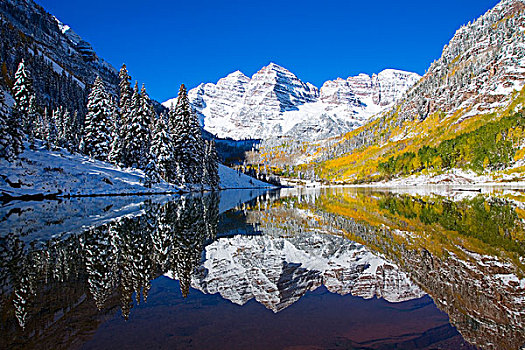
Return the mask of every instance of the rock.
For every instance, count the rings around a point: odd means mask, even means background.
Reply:
[[[373,115],[392,105],[421,77],[417,74],[389,69],[371,77],[364,74],[344,80],[340,78],[324,83],[320,89],[309,83],[305,83],[288,70],[274,63],[269,63],[250,78],[239,71],[230,74],[215,84],[209,83],[200,85],[189,92],[189,98],[205,130],[222,138],[245,139],[266,139],[287,136],[297,139],[315,140],[338,135],[351,130],[363,124]],[[173,99],[163,103],[167,108],[177,100]]]

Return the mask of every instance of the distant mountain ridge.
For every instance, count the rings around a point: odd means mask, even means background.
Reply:
[[[274,63],[269,63],[250,78],[238,70],[219,80],[216,84],[210,83],[201,84],[189,92],[190,101],[198,114],[205,130],[220,137],[227,137],[235,139],[266,139],[285,136],[297,139],[320,139],[338,135],[354,129],[365,122],[373,115],[380,112],[400,99],[403,94],[420,79],[419,74],[389,69],[370,76],[363,74],[345,79],[340,78],[325,82],[320,89],[312,84],[303,82],[290,71]],[[167,108],[174,102],[174,98],[163,103]]]

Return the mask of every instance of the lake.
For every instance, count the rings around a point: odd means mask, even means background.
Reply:
[[[0,207],[0,349],[11,349],[351,349],[518,349],[525,345],[525,192],[509,189],[486,189],[482,193],[426,188],[415,190],[356,188],[327,188],[323,189],[237,190],[181,196],[81,198],[36,202],[9,202]]]

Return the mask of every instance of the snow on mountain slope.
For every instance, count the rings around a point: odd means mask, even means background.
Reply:
[[[235,139],[265,139],[283,136],[287,136],[297,139],[320,139],[341,134],[362,125],[373,115],[382,111],[394,103],[414,84],[421,78],[418,74],[389,69],[371,77],[365,74],[345,80],[340,78],[325,82],[320,89],[309,83],[305,83],[288,70],[274,63],[270,63],[249,78],[238,70],[221,79],[215,84],[209,83],[200,85],[189,92],[190,101],[198,114],[204,129],[220,137],[229,137]],[[174,98],[163,103],[167,107],[176,102]]]
[[[396,266],[371,253],[363,246],[341,237],[326,234],[307,232],[284,238],[266,234],[259,236],[237,236],[230,238],[221,238],[206,247],[204,263],[196,272],[192,279],[192,287],[209,294],[217,293],[236,304],[242,305],[253,298],[274,312],[279,312],[292,304],[308,291],[313,290],[323,285],[331,292],[343,295],[350,294],[368,299],[375,297],[383,298],[391,302],[399,302],[421,297],[425,294]],[[172,272],[169,277],[174,277]]]
[[[498,108],[507,106],[511,103],[516,91],[520,91],[525,85],[525,0],[503,0],[476,20],[461,27],[445,47],[440,58],[432,63],[425,75],[398,105],[400,123],[405,120],[424,119],[436,112],[443,113],[447,116],[452,116],[456,113],[461,113],[465,119],[476,115],[493,113]]]

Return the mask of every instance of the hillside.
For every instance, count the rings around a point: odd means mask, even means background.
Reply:
[[[61,106],[71,111],[78,111],[80,116],[84,116],[86,111],[87,87],[94,81],[96,76],[100,76],[110,91],[115,94],[118,82],[117,71],[108,63],[98,56],[91,45],[84,40],[69,27],[31,0],[8,0],[0,2],[0,29],[2,33],[0,37],[0,64],[2,68],[2,75],[0,79],[0,86],[6,91],[10,90],[13,82],[12,78],[22,58],[31,68],[33,83],[36,94],[38,105],[53,108]]]
[[[432,64],[422,79],[401,98],[400,102],[363,126],[343,136],[319,142],[298,143],[266,147],[259,155],[253,155],[252,162],[276,167],[278,172],[293,176],[309,176],[317,179],[340,182],[355,183],[383,180],[410,175],[436,175],[458,169],[480,175],[489,175],[492,180],[522,180],[524,148],[522,113],[525,96],[523,88],[525,81],[525,2],[518,0],[504,0],[477,20],[460,28],[443,51],[442,56]],[[290,166],[295,166],[292,170],[285,170]]]
[[[10,199],[26,195],[63,196],[108,195],[114,195],[146,193],[185,192],[202,187],[192,185],[178,186],[161,181],[149,187],[144,186],[144,171],[131,168],[122,168],[78,154],[72,154],[64,150],[47,151],[43,145],[32,151],[28,146],[16,162],[10,163],[0,158],[0,199]],[[220,189],[249,188],[268,188],[273,187],[222,165],[219,165]]]

